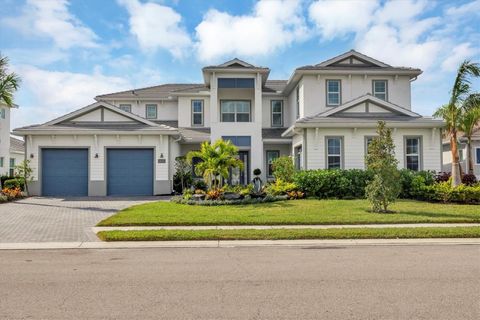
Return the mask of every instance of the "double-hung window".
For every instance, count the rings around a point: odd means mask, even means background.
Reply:
[[[251,110],[250,101],[242,101],[223,100],[221,103],[221,122],[250,122],[251,116],[250,117]]]
[[[329,106],[337,106],[341,104],[341,81],[339,80],[327,80],[326,83],[326,105]]]
[[[9,174],[10,176],[14,176],[15,172],[15,158],[10,158],[9,165]]]
[[[327,169],[341,169],[343,166],[342,152],[342,148],[343,141],[342,137],[326,137],[326,165]]]
[[[271,126],[274,127],[282,127],[283,125],[283,101],[281,100],[272,100],[271,103]]]
[[[1,119],[5,119],[6,117],[6,110],[4,108],[0,108],[0,117]]]
[[[149,119],[156,119],[157,117],[157,105],[155,104],[146,104],[146,118]]]
[[[132,113],[131,112],[131,104],[121,104],[120,103],[119,108],[124,111]]]
[[[405,156],[406,168],[415,171],[421,170],[421,141],[420,137],[405,137]]]
[[[382,100],[384,100],[386,101],[388,97],[388,84],[387,80],[373,80],[372,82],[373,92],[373,96]]]
[[[204,107],[203,100],[192,100],[192,125],[195,126],[203,126],[203,122],[204,116],[203,111],[204,113]]]
[[[477,165],[480,165],[480,148],[477,147],[475,150],[476,159],[475,162]]]
[[[273,161],[278,158],[279,158],[280,152],[277,150],[269,150],[267,151],[266,152],[266,161],[267,173],[267,177],[273,177]]]

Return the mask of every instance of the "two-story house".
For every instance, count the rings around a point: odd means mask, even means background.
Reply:
[[[14,133],[25,136],[27,158],[31,160],[34,178],[30,188],[33,194],[61,196],[70,195],[142,195],[171,193],[175,158],[199,147],[203,141],[214,141],[220,138],[231,140],[240,150],[239,156],[245,163],[245,170],[232,172],[230,183],[249,183],[255,168],[260,168],[264,179],[272,178],[271,163],[275,158],[285,155],[292,156],[298,169],[311,169],[364,168],[368,143],[375,134],[377,120],[385,120],[393,132],[399,166],[413,170],[441,170],[441,120],[423,117],[411,110],[411,83],[422,73],[419,69],[394,67],[352,50],[319,64],[297,68],[288,80],[268,80],[270,69],[255,66],[236,58],[223,64],[203,68],[203,84],[168,84],[96,96],[93,104],[46,123],[16,129]]]
[[[14,104],[13,108],[8,106],[4,104],[0,103],[0,176],[14,176],[15,167],[22,162],[24,158],[23,141],[11,136],[10,133],[10,117],[12,109],[19,107]]]

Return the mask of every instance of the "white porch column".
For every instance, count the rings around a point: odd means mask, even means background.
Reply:
[[[215,73],[213,72],[210,77],[210,127],[215,127],[219,121],[219,114],[220,114],[218,106],[218,86],[217,77]]]
[[[262,136],[262,78],[260,73],[257,73],[255,80],[254,105],[253,120],[255,129],[251,136],[251,162],[250,175],[253,179],[253,170],[257,168],[262,169],[262,179],[266,180],[265,179],[264,158],[264,154]]]

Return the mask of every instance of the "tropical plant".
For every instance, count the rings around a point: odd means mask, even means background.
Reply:
[[[176,171],[173,177],[173,189],[179,193],[183,193],[185,189],[189,188],[192,184],[193,178],[191,172],[191,165],[187,162],[185,157],[177,157],[175,160],[175,169]]]
[[[463,104],[462,108],[463,110],[459,125],[459,129],[463,132],[464,136],[467,140],[467,150],[468,174],[474,174],[474,169],[472,153],[472,136],[476,127],[480,120],[480,93],[476,93],[468,96]]]
[[[17,174],[17,175],[23,179],[24,183],[25,192],[28,194],[28,186],[29,182],[31,182],[33,178],[32,174],[33,170],[30,166],[30,160],[25,160],[15,167]]]
[[[193,158],[198,158],[202,161],[195,165],[195,173],[202,176],[210,188],[216,189],[223,183],[221,178],[228,179],[230,168],[238,168],[243,169],[243,162],[238,157],[238,148],[229,141],[226,141],[219,139],[212,144],[208,141],[202,143],[200,151],[190,151],[187,155],[187,160],[191,165]]]
[[[20,78],[16,74],[12,72],[8,73],[8,65],[9,61],[7,57],[0,54],[0,103],[3,103],[12,108],[14,104],[13,101],[13,95],[16,90],[17,92],[20,82]]]
[[[391,130],[387,128],[384,121],[379,121],[376,132],[378,136],[373,139],[369,146],[366,161],[368,169],[373,172],[373,180],[369,182],[365,189],[367,198],[372,203],[372,211],[377,212],[388,212],[388,206],[397,199],[401,191],[401,184],[399,171],[397,170],[398,161],[395,157],[395,146],[393,142]]]
[[[450,99],[448,103],[437,110],[434,114],[434,116],[443,118],[446,123],[446,136],[449,138],[452,157],[452,186],[458,186],[461,182],[458,147],[457,144],[457,135],[464,110],[461,106],[465,101],[471,92],[471,77],[480,77],[480,67],[477,63],[473,63],[469,60],[465,60],[458,69],[451,93]]]
[[[272,164],[273,174],[276,180],[281,180],[287,182],[293,182],[295,170],[294,164],[292,158],[288,156],[283,156],[274,160]]]

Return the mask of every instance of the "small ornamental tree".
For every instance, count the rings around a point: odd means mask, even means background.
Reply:
[[[185,157],[180,156],[175,159],[175,169],[176,171],[173,177],[173,187],[175,191],[179,193],[183,193],[183,191],[191,186],[193,181],[192,172],[191,173],[192,167],[187,161]]]
[[[374,175],[373,181],[369,182],[366,188],[366,197],[372,203],[372,212],[380,212],[387,213],[389,205],[397,199],[401,191],[400,176],[398,169],[398,161],[395,157],[395,146],[392,137],[391,130],[387,128],[384,121],[379,121],[377,128],[377,135],[370,143],[368,147],[368,153],[366,157],[367,168],[372,171]]]
[[[295,169],[292,158],[288,156],[283,156],[274,160],[272,164],[273,174],[276,180],[281,180],[285,182],[293,182],[294,174],[296,170]]]
[[[28,183],[32,181],[33,178],[32,174],[33,170],[30,166],[30,160],[25,160],[15,167],[15,170],[17,174],[17,176],[23,178],[25,186],[25,191],[28,195]]]

